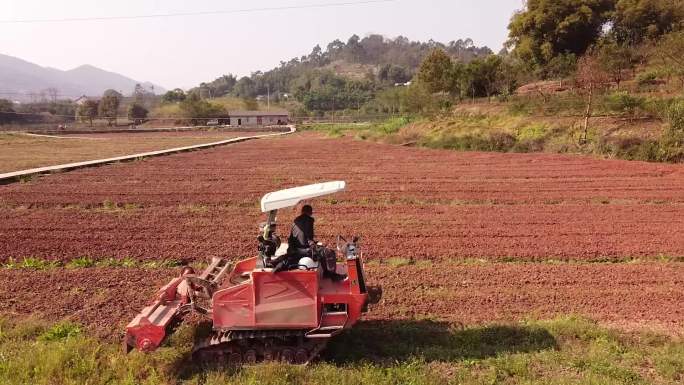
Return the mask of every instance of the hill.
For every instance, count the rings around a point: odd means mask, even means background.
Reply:
[[[2,97],[22,101],[31,100],[31,93],[36,94],[45,93],[48,88],[56,89],[58,94],[68,98],[74,98],[80,95],[96,96],[100,95],[107,89],[114,89],[127,94],[133,90],[136,84],[140,83],[152,92],[160,93],[165,91],[162,87],[146,82],[138,81],[117,73],[106,71],[90,65],[83,65],[73,69],[65,71],[39,65],[11,56],[0,54],[0,80]]]

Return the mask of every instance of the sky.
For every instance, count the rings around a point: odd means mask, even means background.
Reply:
[[[425,41],[432,39],[442,42],[470,38],[478,45],[487,45],[497,53],[507,37],[507,25],[514,11],[522,8],[524,0],[397,0],[379,3],[314,8],[267,10],[211,15],[115,20],[100,20],[30,23],[3,23],[7,20],[33,20],[127,16],[194,12],[248,10],[279,7],[302,6],[361,1],[357,0],[196,0],[129,0],[107,1],[79,0],[1,0],[0,5],[0,53],[20,58],[40,65],[66,70],[88,64],[142,81],[149,81],[167,88],[188,88],[229,73],[244,76],[258,70],[265,71],[278,65],[280,61],[308,54],[317,43],[324,48],[331,41],[338,39],[345,41],[355,33],[362,37],[373,33],[392,38],[401,35],[413,40]]]

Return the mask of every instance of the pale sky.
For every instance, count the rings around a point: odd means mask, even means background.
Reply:
[[[412,40],[426,41],[432,39],[444,42],[471,37],[476,45],[487,45],[497,53],[506,39],[508,21],[515,10],[522,8],[523,0],[396,0],[395,2],[308,9],[275,10],[235,14],[191,16],[128,20],[37,23],[0,23],[0,53],[18,57],[41,65],[66,70],[85,64],[120,73],[140,81],[150,81],[169,89],[177,87],[187,88],[229,73],[247,75],[256,70],[269,70],[282,61],[308,54],[317,43],[323,47],[336,38],[345,41],[355,33],[362,37],[371,33],[392,37],[403,35]],[[194,0],[128,0],[108,1],[86,0],[1,0],[0,5],[0,20],[14,20],[147,15],[152,14],[234,10],[347,2],[354,2],[358,0]]]

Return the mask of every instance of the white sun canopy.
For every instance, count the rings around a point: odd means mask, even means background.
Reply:
[[[262,213],[289,207],[296,206],[300,201],[335,193],[339,192],[344,190],[346,185],[344,181],[329,182],[298,187],[269,193],[263,196],[261,203],[261,207]]]

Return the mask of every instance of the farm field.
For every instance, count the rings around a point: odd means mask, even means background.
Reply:
[[[32,136],[16,133],[0,133],[0,173],[15,171],[39,167],[120,156],[138,153],[218,141],[240,136],[252,135],[253,133],[230,131],[189,131],[185,132],[120,133],[103,133],[64,135],[57,137],[44,137]]]
[[[343,179],[349,183],[348,193],[315,202],[319,237],[331,242],[338,233],[362,232],[364,246],[370,260],[394,259],[446,261],[579,261],[583,262],[680,260],[684,255],[684,194],[684,167],[675,165],[605,160],[563,155],[466,153],[400,147],[343,139],[329,139],[310,134],[299,134],[295,137],[264,140],[144,161],[76,171],[0,187],[0,259],[31,257],[64,260],[85,256],[94,260],[112,258],[142,260],[203,260],[214,256],[234,258],[253,254],[256,224],[263,219],[257,205],[263,193],[317,181]],[[288,223],[296,213],[290,210],[281,213],[280,223]]]
[[[676,383],[684,376],[682,360],[684,325],[684,194],[683,166],[595,159],[567,155],[467,153],[401,147],[305,133],[207,150],[34,178],[29,182],[0,186],[0,290],[1,318],[35,315],[54,323],[68,318],[104,344],[116,344],[126,323],[149,301],[153,293],[179,271],[167,266],[181,262],[201,263],[214,255],[235,260],[256,253],[257,223],[263,220],[258,201],[265,192],[326,180],[347,180],[348,192],[313,202],[318,238],[331,243],[336,235],[359,233],[367,262],[368,281],[383,286],[383,300],[372,308],[365,322],[331,347],[326,363],[312,368],[315,378],[298,369],[264,368],[276,380],[278,373],[290,375],[296,383],[321,383],[334,373],[343,377],[338,383],[353,383],[354,376],[389,376],[398,382],[445,383],[459,377],[466,383],[492,383],[502,369],[510,377],[532,360],[537,366],[521,377],[535,383],[563,371],[572,372],[558,383],[580,383],[589,378],[601,383],[629,383],[628,378],[646,379],[630,383]],[[581,364],[582,357],[599,353],[606,366],[602,370]],[[285,209],[279,217],[283,237],[296,213]],[[230,378],[233,383],[249,383],[259,376],[248,370]],[[399,340],[383,347],[376,340]],[[353,355],[343,345],[360,347]],[[217,374],[216,383],[229,381]]]

